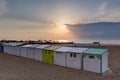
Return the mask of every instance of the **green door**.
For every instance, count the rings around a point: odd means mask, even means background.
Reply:
[[[47,50],[42,50],[42,62],[46,63],[46,53],[47,55],[46,51]]]
[[[47,54],[47,63],[52,64],[53,64],[53,51],[48,51]]]
[[[53,51],[49,50],[43,50],[42,53],[43,51],[42,58],[42,62],[46,63],[53,64]]]

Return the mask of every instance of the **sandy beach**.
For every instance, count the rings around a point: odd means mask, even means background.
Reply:
[[[0,80],[120,80],[120,46],[112,46],[108,45],[110,46],[104,46],[94,47],[97,48],[107,48],[109,51],[109,67],[112,71],[112,73],[109,73],[103,76],[102,75],[90,72],[76,69],[67,68],[55,65],[44,64],[44,63],[37,61],[26,58],[19,57],[6,54],[0,54]]]

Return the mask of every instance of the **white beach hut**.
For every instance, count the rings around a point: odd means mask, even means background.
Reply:
[[[13,55],[20,56],[20,46],[24,44],[22,43],[8,43],[6,44],[5,45],[5,51],[4,49],[5,53],[7,53]]]
[[[66,67],[74,68],[79,69],[83,68],[82,67],[82,52],[88,49],[89,48],[83,48],[71,47],[72,48],[68,49],[68,53],[66,55]]]
[[[35,48],[39,46],[39,44],[32,44],[34,45],[29,45],[31,46],[27,47],[27,57],[33,59],[34,59],[35,53]]]
[[[14,51],[15,52],[14,55],[19,56],[21,55],[21,46],[25,45],[23,44],[25,43],[19,43],[15,46]]]
[[[34,59],[40,61],[42,61],[42,49],[49,47],[51,45],[41,45],[35,48],[35,54]]]
[[[5,43],[4,46],[4,52],[8,54],[11,54],[11,43]]]
[[[62,66],[66,66],[66,55],[70,48],[71,47],[61,47],[57,49],[54,51],[54,59],[53,57],[54,64]]]
[[[21,51],[20,53],[21,50],[21,47],[20,46],[16,46],[15,50],[15,54],[16,56],[20,56]]]
[[[23,57],[27,57],[27,55],[28,47],[32,45],[28,44],[27,45],[21,46],[21,56]]]
[[[10,50],[10,48],[8,44],[4,44],[4,52],[8,54],[9,54]]]
[[[106,49],[101,49],[89,48],[91,49],[87,49],[87,50],[83,52],[83,69],[89,71],[97,73],[101,73],[101,74],[108,70],[109,69],[108,66],[108,50]]]

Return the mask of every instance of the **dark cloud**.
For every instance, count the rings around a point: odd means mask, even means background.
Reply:
[[[80,24],[77,24],[73,25],[67,24],[65,25],[70,26],[67,28],[73,32],[73,34],[74,34],[80,38],[87,39],[114,39],[112,40],[116,39],[120,39],[120,34],[119,36],[120,32],[120,22],[99,22],[97,23]]]

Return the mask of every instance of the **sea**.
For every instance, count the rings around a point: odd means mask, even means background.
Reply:
[[[100,44],[113,45],[120,45],[120,40],[75,40],[72,42],[79,43],[88,43],[99,42]]]

